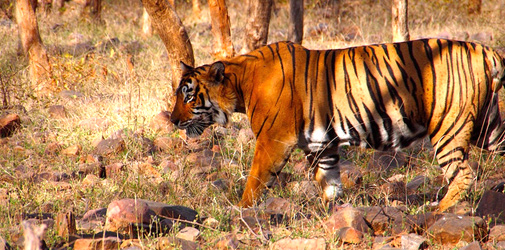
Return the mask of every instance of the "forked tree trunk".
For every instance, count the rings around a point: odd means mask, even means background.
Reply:
[[[468,0],[468,14],[479,14],[481,12],[482,0]]]
[[[214,39],[214,56],[219,59],[234,57],[234,50],[233,45],[231,40],[230,27],[230,22],[227,8],[225,0],[208,0],[209,5],[212,28],[212,32]]]
[[[304,1],[302,0],[290,0],[290,17],[288,31],[288,40],[296,43],[301,44],[303,39],[303,35],[304,7]]]
[[[151,20],[148,13],[147,12],[145,8],[143,8],[142,23],[142,31],[144,35],[148,37],[152,36],[152,25]]]
[[[42,90],[47,91],[52,77],[52,69],[44,46],[40,37],[35,12],[31,3],[30,0],[16,0],[16,19],[18,26],[20,39],[24,54],[28,56],[29,60],[31,80],[37,92]]]
[[[393,0],[392,9],[392,24],[393,38],[393,42],[399,42],[406,41],[410,40],[410,37],[408,27],[408,0]]]
[[[273,4],[273,0],[248,0],[247,9],[248,20],[247,21],[244,42],[243,52],[251,51],[267,44],[269,25]]]
[[[172,69],[172,88],[175,90],[182,75],[182,70],[180,67],[180,62],[182,61],[190,66],[194,66],[194,58],[192,46],[187,33],[181,21],[170,4],[165,0],[142,0],[143,6],[147,11],[152,21],[153,26],[155,30],[159,35],[167,50],[170,64]]]

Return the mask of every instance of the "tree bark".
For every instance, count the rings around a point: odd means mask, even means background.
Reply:
[[[24,54],[29,57],[30,72],[32,84],[36,84],[35,91],[46,91],[52,77],[52,68],[49,62],[46,49],[45,48],[40,37],[38,27],[36,16],[30,0],[16,0],[16,19],[19,29],[19,35]]]
[[[392,9],[392,24],[393,38],[393,42],[399,42],[406,41],[410,40],[408,25],[408,0],[393,0]]]
[[[152,21],[153,26],[155,30],[159,35],[167,50],[170,64],[172,69],[172,87],[174,92],[182,75],[182,70],[180,67],[180,62],[182,61],[190,66],[194,66],[194,58],[192,46],[187,33],[181,21],[172,7],[166,0],[142,0],[143,6],[147,11]]]
[[[147,12],[145,8],[143,8],[142,23],[142,31],[144,35],[148,37],[152,36],[153,31],[152,30],[152,25],[151,20],[148,13]]]
[[[290,0],[290,17],[288,31],[288,40],[296,43],[301,44],[303,39],[303,35],[304,7],[304,1],[302,0]]]
[[[247,9],[247,14],[249,17],[246,25],[246,29],[245,33],[244,42],[243,52],[246,52],[254,50],[262,46],[266,45],[268,37],[269,24],[273,5],[273,0],[248,0]]]
[[[212,29],[212,33],[214,38],[214,56],[219,59],[230,58],[234,56],[234,50],[233,45],[231,39],[230,26],[230,22],[227,8],[225,0],[208,0],[210,12]]]

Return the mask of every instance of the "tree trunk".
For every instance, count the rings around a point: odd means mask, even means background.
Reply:
[[[30,0],[16,0],[16,19],[19,29],[19,35],[24,54],[28,56],[30,67],[30,72],[32,84],[36,85],[35,89],[37,92],[42,90],[44,91],[48,90],[49,84],[52,77],[52,69],[46,51],[39,34],[38,26],[36,16],[32,5],[31,4]]]
[[[194,58],[192,46],[187,33],[181,21],[173,9],[166,0],[142,0],[143,6],[147,11],[152,21],[153,26],[155,30],[159,35],[167,50],[170,64],[172,69],[172,87],[174,92],[182,75],[182,70],[180,67],[180,62],[182,61],[190,66],[194,66]]]
[[[302,0],[290,0],[290,17],[288,31],[288,40],[296,43],[301,44],[303,39],[303,25],[304,15],[303,17],[304,11],[304,1]]]
[[[268,32],[273,3],[273,0],[248,0],[247,9],[248,20],[246,26],[245,36],[244,41],[244,46],[241,52],[246,52],[254,50],[262,46],[266,45],[268,37]]]
[[[192,8],[193,16],[196,17],[200,17],[201,13],[201,9],[199,0],[192,0]]]
[[[145,8],[143,8],[142,23],[142,31],[145,36],[148,37],[152,36],[153,31],[152,30],[152,25],[151,20],[148,13],[147,12]]]
[[[482,1],[480,0],[468,0],[468,14],[479,14],[481,11]]]
[[[408,0],[393,0],[392,9],[392,22],[393,38],[393,42],[397,42],[406,41],[410,40],[410,37],[408,27]]]
[[[212,28],[212,33],[214,37],[214,56],[219,59],[234,57],[234,50],[233,45],[231,40],[230,27],[230,22],[227,8],[225,0],[208,0],[209,5]]]
[[[102,0],[91,0],[89,4],[90,8],[91,17],[92,17],[94,21],[101,21],[101,16]]]

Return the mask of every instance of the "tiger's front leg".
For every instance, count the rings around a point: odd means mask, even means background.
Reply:
[[[253,205],[255,201],[257,201],[262,192],[270,183],[277,174],[281,171],[294,147],[295,143],[275,141],[259,138],[256,143],[255,152],[253,162],[241,200],[238,205],[242,207],[249,207]]]
[[[339,161],[338,149],[329,147],[322,151],[317,152],[309,154],[307,157],[313,169],[314,178],[320,186],[323,193],[323,201],[328,202],[333,200],[339,197],[343,194],[342,184],[340,178],[340,171],[338,163]]]

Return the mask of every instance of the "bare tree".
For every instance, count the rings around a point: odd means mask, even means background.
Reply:
[[[273,4],[273,0],[248,0],[247,9],[248,21],[247,21],[243,47],[242,52],[247,52],[258,48],[267,44],[269,25]]]
[[[408,0],[393,0],[392,9],[392,24],[393,38],[393,42],[397,42],[406,41],[410,40],[408,25]]]
[[[212,28],[212,32],[215,40],[214,47],[214,56],[219,59],[224,58],[229,58],[234,56],[234,50],[233,45],[231,39],[230,26],[230,22],[227,8],[225,0],[209,0],[209,5],[211,20]]]
[[[288,40],[292,41],[293,42],[301,44],[303,39],[303,35],[304,7],[304,1],[302,0],[290,0],[290,16],[288,32]]]
[[[52,68],[49,62],[46,49],[43,44],[39,33],[37,21],[34,9],[30,0],[16,0],[16,19],[19,29],[19,35],[23,51],[27,55],[29,59],[31,78],[32,84],[36,84],[36,91],[48,90],[48,84],[52,77]]]
[[[180,67],[180,62],[182,61],[190,66],[194,66],[194,58],[192,46],[185,28],[171,5],[165,0],[142,0],[143,5],[151,18],[154,29],[159,35],[167,50],[170,64],[172,69],[172,88],[175,90],[182,75],[182,71]]]
[[[481,12],[482,0],[468,0],[468,14],[479,14]]]
[[[147,12],[145,8],[143,8],[142,23],[142,31],[144,35],[148,37],[151,36],[152,36],[153,31],[152,30],[152,25],[151,20],[148,13]]]

